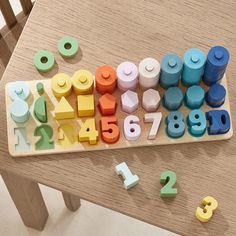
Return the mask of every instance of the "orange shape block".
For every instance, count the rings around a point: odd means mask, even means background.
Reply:
[[[116,111],[116,106],[117,102],[115,97],[110,94],[107,93],[105,94],[99,98],[99,101],[98,106],[99,104],[101,114],[105,116],[114,115]]]
[[[117,142],[119,140],[120,134],[119,128],[117,124],[117,118],[115,116],[112,116],[108,117],[102,117],[101,120],[100,124],[101,126],[101,134],[103,141],[109,144],[111,144]]]
[[[116,87],[117,79],[116,72],[112,67],[105,65],[98,68],[97,68],[95,76],[96,82],[96,87],[97,91],[101,94],[109,93],[113,93]]]

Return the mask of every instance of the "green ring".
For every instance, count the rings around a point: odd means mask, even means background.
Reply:
[[[35,55],[33,60],[34,62],[35,67],[41,72],[46,72],[50,71],[53,67],[55,63],[55,60],[53,54],[51,52],[44,50],[40,50],[42,51],[38,51]],[[41,61],[44,56],[47,60],[48,61],[44,63]]]
[[[79,45],[77,40],[75,38],[67,36],[63,37],[63,38],[59,40],[58,45],[58,50],[61,55],[66,58],[70,58],[74,57],[77,53],[79,49]],[[68,49],[65,48],[66,44],[70,44],[71,47]]]

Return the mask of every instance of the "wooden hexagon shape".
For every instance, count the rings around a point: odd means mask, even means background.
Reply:
[[[136,110],[137,110],[139,103],[138,97],[137,93],[129,90],[127,91],[121,95],[121,100],[122,110],[128,113],[131,113],[135,111]]]
[[[149,89],[143,93],[142,104],[143,108],[148,112],[153,112],[157,110],[160,104],[161,98],[158,91],[153,89]]]

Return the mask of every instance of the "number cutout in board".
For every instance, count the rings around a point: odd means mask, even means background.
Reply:
[[[64,148],[68,148],[73,146],[76,142],[76,136],[74,132],[74,127],[72,125],[66,124],[62,124],[64,125],[60,125],[58,129],[58,140],[60,145]]]
[[[202,222],[206,222],[210,220],[213,215],[214,210],[216,210],[218,206],[218,202],[213,197],[209,196],[208,196],[203,199],[202,203],[204,207],[204,208],[197,207],[196,212],[195,214],[197,219]]]
[[[141,128],[139,124],[137,123],[140,121],[138,117],[133,115],[130,115],[126,117],[124,121],[124,134],[126,139],[130,141],[134,141],[136,140],[140,137],[141,133]]]
[[[40,138],[35,144],[35,149],[38,150],[43,150],[54,149],[54,141],[50,140],[53,138],[53,129],[48,125],[44,124],[35,128],[34,136],[39,136]]]
[[[27,135],[26,128],[24,127],[14,128],[14,133],[17,138],[17,143],[15,145],[15,150],[21,152],[26,152],[30,151],[31,147],[30,143],[28,143],[27,139]]]
[[[100,125],[101,123],[101,134],[103,141],[109,144],[111,144],[117,142],[119,140],[120,134],[119,127],[117,125],[117,118],[115,116],[112,116],[108,117],[102,117],[101,120]]]
[[[94,118],[90,118],[86,120],[81,127],[80,131],[79,132],[79,141],[82,142],[89,142],[89,144],[93,145],[97,144],[98,136],[98,131],[96,129],[95,119]]]
[[[171,171],[166,171],[162,173],[160,177],[160,183],[164,185],[160,191],[160,196],[163,197],[175,197],[177,194],[177,190],[178,189],[174,188],[174,184],[175,185],[177,180],[175,172]]]
[[[156,138],[159,128],[162,118],[162,113],[160,112],[156,112],[158,113],[146,113],[144,116],[144,121],[147,122],[152,122],[152,126],[150,130],[148,135],[148,139],[152,140]]]

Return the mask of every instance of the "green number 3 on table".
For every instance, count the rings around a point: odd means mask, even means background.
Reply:
[[[162,173],[160,177],[160,183],[165,185],[160,191],[160,196],[163,197],[175,197],[177,194],[177,189],[175,188],[173,188],[176,183],[176,176],[175,172],[171,171],[166,171]]]

